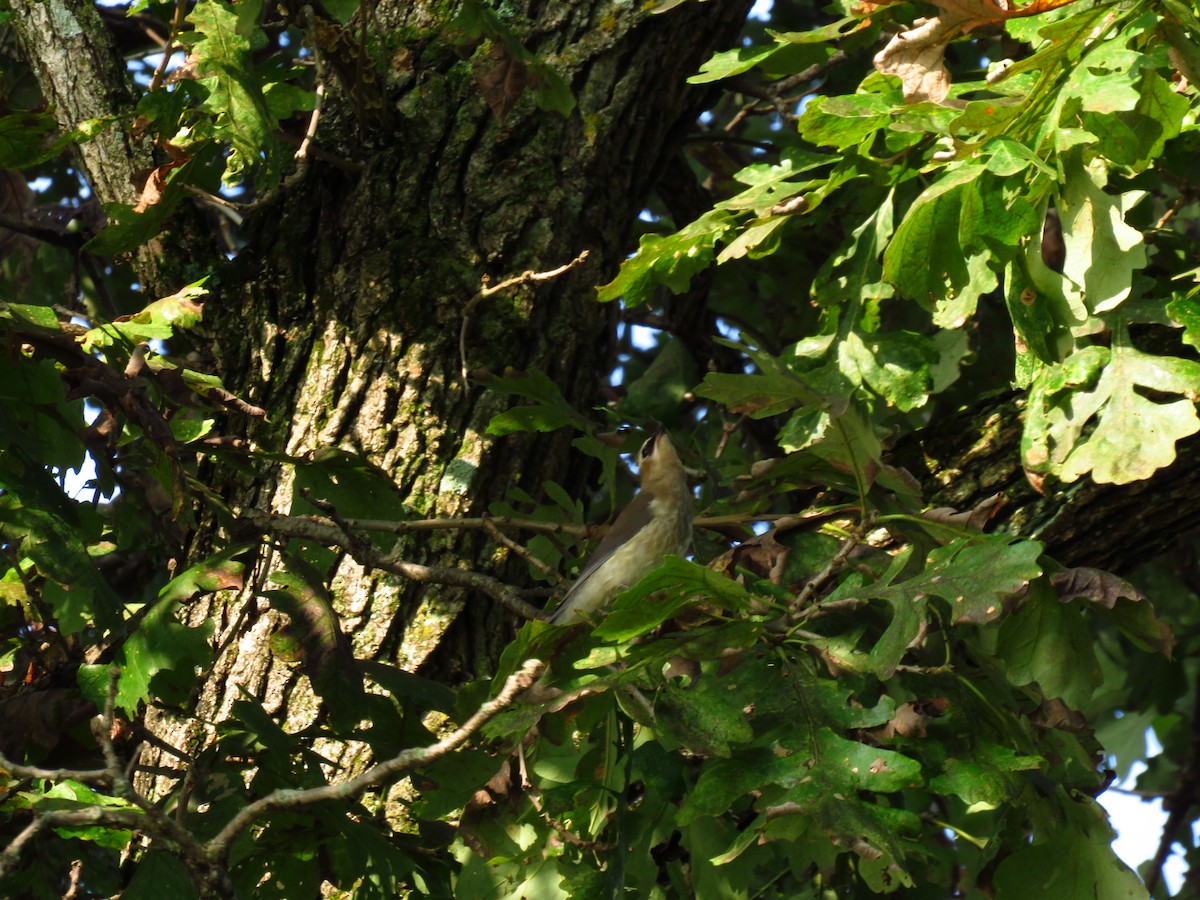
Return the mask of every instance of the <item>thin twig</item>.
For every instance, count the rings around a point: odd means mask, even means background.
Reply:
[[[162,49],[162,58],[152,77],[148,92],[152,93],[160,87],[169,61],[173,54],[173,48],[176,37],[182,29],[188,6],[187,0],[177,0],[168,38]]]
[[[495,541],[511,551],[530,565],[556,582],[561,582],[561,577],[555,569],[536,557],[525,547],[509,538],[500,531],[488,516],[484,516],[484,527]]]
[[[523,618],[534,620],[545,618],[542,611],[524,600],[514,588],[485,574],[465,569],[428,566],[403,560],[395,556],[378,551],[367,541],[361,540],[336,524],[315,521],[313,517],[277,517],[263,511],[250,508],[242,511],[242,519],[269,534],[281,537],[304,537],[346,550],[360,565],[398,574],[417,582],[441,584],[478,590]]]
[[[69,872],[69,884],[68,889],[63,895],[62,900],[75,900],[79,895],[79,890],[83,867],[82,859],[76,859],[71,864]]]
[[[471,314],[481,301],[509,288],[536,281],[546,281],[557,277],[586,261],[590,252],[585,249],[573,260],[554,269],[540,272],[529,270],[495,285],[490,285],[485,277],[480,289],[464,308],[459,337],[460,365],[460,374],[464,390],[467,386],[468,375],[466,341]]]
[[[47,769],[35,766],[24,766],[11,761],[0,752],[0,767],[16,780],[33,779],[44,779],[52,781],[59,781],[70,780],[86,784],[107,785],[111,783],[110,773],[107,769],[87,770],[59,769]]]
[[[713,458],[718,460],[722,457],[724,452],[731,437],[747,418],[744,414],[738,417],[735,421],[731,422],[726,420],[722,422],[722,435],[715,450]]]
[[[599,526],[499,516],[491,517],[443,517],[415,520],[377,520],[348,518],[346,522],[351,528],[371,532],[383,532],[401,535],[414,532],[445,530],[487,530],[489,521],[492,527],[506,527],[546,534],[596,539],[601,536],[604,526]]]
[[[1154,229],[1159,230],[1163,229],[1166,225],[1183,207],[1188,202],[1190,198],[1185,195],[1181,195],[1175,199],[1171,206],[1158,220],[1155,224]]]
[[[607,530],[607,525],[597,524],[591,525],[502,516],[483,517],[441,517],[411,520],[388,520],[345,518],[345,524],[355,530],[390,533],[400,535],[416,532],[444,530],[487,530],[489,521],[493,527],[505,527],[552,535],[565,535],[593,540],[601,538]],[[741,513],[696,517],[694,527],[712,529],[763,522],[804,522],[828,517],[828,510],[800,513]],[[308,522],[327,527],[335,523],[316,516],[273,516],[272,519],[284,523],[287,528],[298,527],[292,523]]]
[[[809,580],[789,606],[788,620],[793,623],[798,620],[818,590],[843,567],[849,556],[858,546],[873,525],[874,517],[869,514],[854,528],[837,552],[821,572]]]
[[[64,248],[76,254],[85,242],[85,236],[78,233],[62,233],[52,228],[33,222],[0,213],[0,228],[9,231],[24,235],[50,245]]]
[[[311,5],[305,5],[304,11],[310,36],[310,46],[315,63],[316,73],[315,104],[306,129],[305,136],[293,157],[301,162],[302,167],[307,164],[308,152],[316,133],[322,110],[325,87],[323,60],[317,37],[317,25],[314,12]]]
[[[237,225],[241,225],[244,221],[243,212],[251,208],[251,204],[238,203],[204,190],[194,185],[187,184],[183,185],[184,190],[215,206]]]

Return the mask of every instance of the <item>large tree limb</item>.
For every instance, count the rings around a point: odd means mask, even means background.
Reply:
[[[1147,480],[1128,485],[1095,484],[1089,477],[1067,485],[1044,484],[1040,495],[1027,478],[1019,457],[1024,404],[1018,399],[1010,397],[959,412],[920,434],[918,439],[899,447],[896,459],[922,481],[932,505],[948,505],[964,510],[1001,491],[1008,503],[993,521],[1005,531],[1043,541],[1052,557],[1069,566],[1091,566],[1121,573],[1168,549],[1182,535],[1200,526],[1200,466],[1196,465],[1200,442],[1192,438],[1178,444],[1176,461]]]

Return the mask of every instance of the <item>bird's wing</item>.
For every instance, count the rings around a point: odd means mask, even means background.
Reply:
[[[605,536],[589,558],[564,599],[564,607],[570,598],[592,574],[622,546],[648,524],[651,519],[650,501],[652,497],[648,492],[642,491],[635,496],[628,506],[623,509]]]

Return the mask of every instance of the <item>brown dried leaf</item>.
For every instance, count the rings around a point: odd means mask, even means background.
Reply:
[[[1051,577],[1051,582],[1058,594],[1059,600],[1064,603],[1080,599],[1096,603],[1112,611],[1111,618],[1118,628],[1138,646],[1164,654],[1171,659],[1176,639],[1170,626],[1161,620],[1146,596],[1128,582],[1110,573],[1095,569],[1081,567],[1058,573]]]
[[[1145,595],[1127,581],[1108,572],[1086,567],[1079,567],[1055,574],[1051,578],[1051,582],[1058,594],[1060,601],[1067,602],[1077,599],[1085,599],[1100,603],[1113,610],[1121,597],[1136,601],[1146,600]]]
[[[882,73],[896,75],[901,79],[905,100],[910,103],[928,100],[940,104],[949,93],[951,77],[944,63],[945,46],[962,31],[961,22],[935,17],[930,19],[917,19],[910,30],[895,35],[886,47],[874,57],[875,68]]]
[[[923,512],[920,517],[939,523],[961,527],[976,531],[982,531],[986,525],[1005,505],[1006,499],[1003,493],[998,493],[982,501],[970,510],[960,511],[950,507],[940,507]]]
[[[1030,721],[1036,726],[1049,729],[1057,729],[1077,733],[1086,733],[1090,730],[1086,719],[1083,714],[1070,708],[1059,698],[1045,699],[1030,716]]]
[[[896,75],[901,79],[905,100],[910,103],[928,100],[937,103],[944,101],[950,91],[951,77],[944,63],[945,47],[955,38],[981,26],[1000,23],[1008,19],[1029,16],[1066,5],[1075,0],[1038,0],[1022,8],[1009,8],[1005,0],[931,0],[942,12],[937,17],[916,19],[911,28],[894,36],[887,46],[874,57],[874,65],[880,73]]]
[[[500,850],[489,834],[488,824],[493,822],[498,816],[515,813],[519,801],[524,792],[515,761],[511,755],[502,760],[499,770],[484,787],[476,791],[465,807],[459,823],[459,832],[465,842],[480,855],[488,860]]]
[[[716,567],[720,571],[724,571],[732,576],[739,568],[745,569],[776,584],[780,583],[789,548],[776,539],[777,529],[772,529],[763,534],[742,542],[731,549],[722,557]]]
[[[698,662],[687,657],[677,656],[672,659],[663,670],[663,677],[668,681],[678,678],[683,682],[682,687],[689,689],[695,686],[701,675],[701,668]]]
[[[494,116],[498,121],[502,122],[526,88],[532,84],[534,79],[527,65],[522,61],[509,54],[499,41],[492,45],[489,54],[491,64],[485,70],[476,72],[475,79],[482,91]]]
[[[148,176],[137,203],[134,207],[135,212],[142,213],[148,208],[160,202],[165,187],[167,174],[174,165],[168,164],[154,169]]]

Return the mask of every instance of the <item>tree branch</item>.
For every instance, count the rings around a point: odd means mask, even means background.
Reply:
[[[77,772],[42,770],[21,766],[13,766],[10,770],[22,777],[54,777],[69,778],[82,773],[92,783],[111,785],[114,795],[131,805],[127,807],[100,806],[79,810],[53,810],[39,814],[34,806],[34,819],[0,855],[0,879],[15,868],[26,845],[47,828],[88,825],[131,830],[174,845],[201,895],[233,896],[233,888],[223,864],[218,865],[190,831],[171,819],[134,789],[116,751],[112,738],[120,669],[114,665],[109,671],[109,682],[104,710],[98,723],[93,719],[93,732],[100,744],[105,761],[105,769],[101,771]]]
[[[391,572],[420,583],[442,584],[473,589],[485,594],[517,615],[530,620],[543,619],[543,611],[525,601],[515,588],[485,574],[464,569],[428,566],[403,560],[377,550],[366,541],[334,523],[320,521],[315,517],[290,517],[274,516],[261,510],[247,508],[242,511],[241,518],[267,534],[280,537],[302,537],[340,548],[365,567]]]
[[[496,697],[484,703],[464,724],[441,740],[427,747],[409,749],[347,781],[304,790],[277,790],[244,808],[205,846],[207,851],[214,859],[223,859],[233,841],[245,828],[269,812],[283,808],[293,809],[326,801],[345,801],[369,789],[386,783],[402,772],[428,765],[459,747],[493,717],[509,706],[518,695],[533,684],[545,669],[545,663],[536,659],[525,660],[520,670],[508,677]]]

